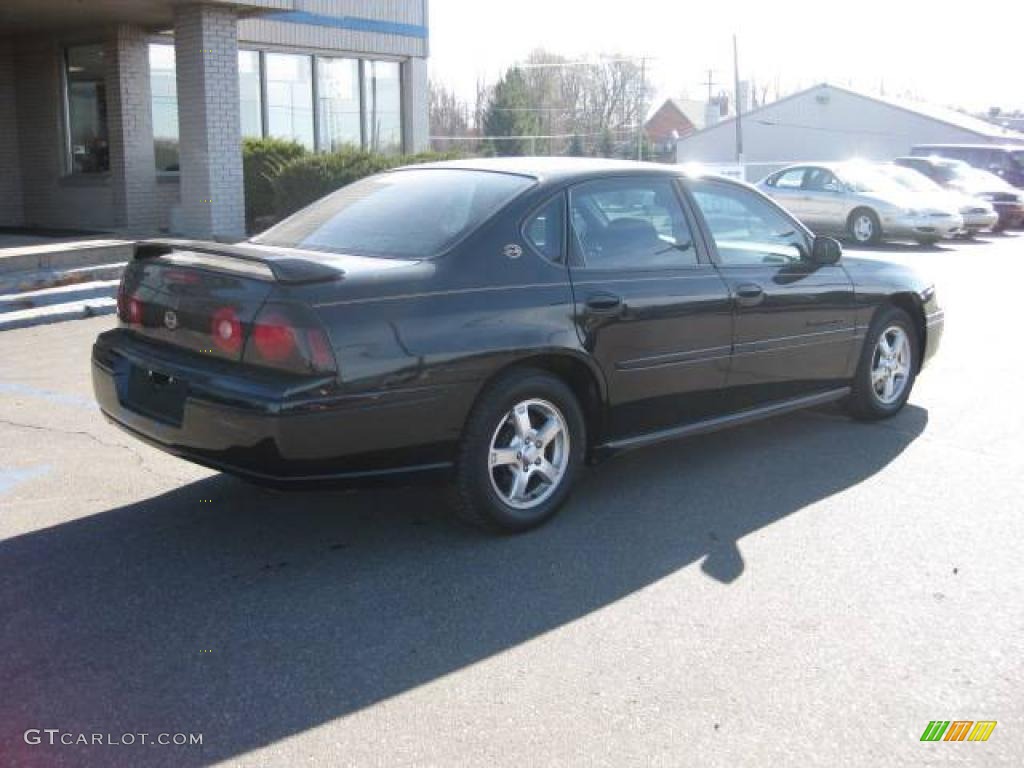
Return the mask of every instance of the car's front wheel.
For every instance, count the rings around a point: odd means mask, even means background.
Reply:
[[[459,451],[456,482],[458,512],[463,519],[495,531],[511,533],[524,531],[540,525],[554,515],[567,498],[584,456],[586,439],[584,418],[577,399],[567,385],[555,376],[539,370],[525,369],[509,373],[493,384],[481,395],[468,420]]]
[[[849,410],[854,417],[864,420],[876,420],[893,416],[905,405],[914,384],[920,352],[917,334],[910,316],[901,308],[890,306],[879,311],[865,340],[848,403]]]

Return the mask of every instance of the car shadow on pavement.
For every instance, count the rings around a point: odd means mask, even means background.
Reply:
[[[518,537],[490,537],[463,527],[449,517],[442,493],[433,488],[396,488],[342,492],[276,493],[218,475],[136,503],[0,542],[0,651],[0,762],[6,765],[204,765],[242,755],[436,680],[587,615],[694,563],[725,588],[745,573],[738,540],[878,474],[925,430],[927,411],[911,406],[884,424],[858,424],[828,408],[625,455],[587,472],[572,501],[548,526]],[[26,746],[21,735],[27,728],[56,728],[69,733],[203,733],[202,747]]]

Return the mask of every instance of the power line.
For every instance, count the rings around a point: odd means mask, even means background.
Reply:
[[[593,66],[599,64],[612,63],[641,62],[645,60],[657,60],[658,57],[650,56],[634,56],[632,57],[600,57],[596,59],[587,59],[574,61],[554,62],[519,63],[508,68],[511,69],[563,68],[579,66]]]
[[[464,141],[491,141],[544,139],[562,139],[602,137],[610,133],[632,133],[637,125],[629,125],[618,128],[594,133],[535,134],[515,135],[509,136],[505,135],[457,136],[430,136],[429,140]]]

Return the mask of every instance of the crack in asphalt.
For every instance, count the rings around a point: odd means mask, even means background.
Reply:
[[[154,476],[164,478],[164,475],[147,464],[143,456],[132,446],[104,441],[95,435],[83,430],[69,430],[35,424],[21,422],[0,418],[0,425],[70,436],[79,436],[84,437],[103,447],[114,449],[120,449],[128,452],[137,463],[141,469]]]

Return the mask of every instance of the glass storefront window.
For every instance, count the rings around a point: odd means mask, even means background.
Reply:
[[[259,138],[263,136],[262,113],[262,98],[259,59],[259,51],[239,50],[238,56],[241,134],[244,137]]]
[[[176,85],[175,50],[173,45],[155,44],[149,46],[149,56],[152,118],[156,169],[163,172],[176,172],[180,170],[179,155],[178,103]]]
[[[318,112],[320,131],[320,150],[325,151],[336,151],[346,146],[361,147],[359,68],[358,59],[319,58],[317,62],[318,92]]]
[[[387,154],[393,154],[402,152],[400,66],[397,62],[375,61],[364,61],[364,95],[366,107],[364,132],[366,148],[371,151]]]
[[[265,53],[268,135],[293,140],[313,150],[314,143],[312,81],[312,60],[310,56],[274,53]]]
[[[109,148],[107,122],[107,108],[104,71],[104,53],[101,45],[86,45],[67,48],[65,52],[70,169],[72,173],[99,173],[109,171]]]

